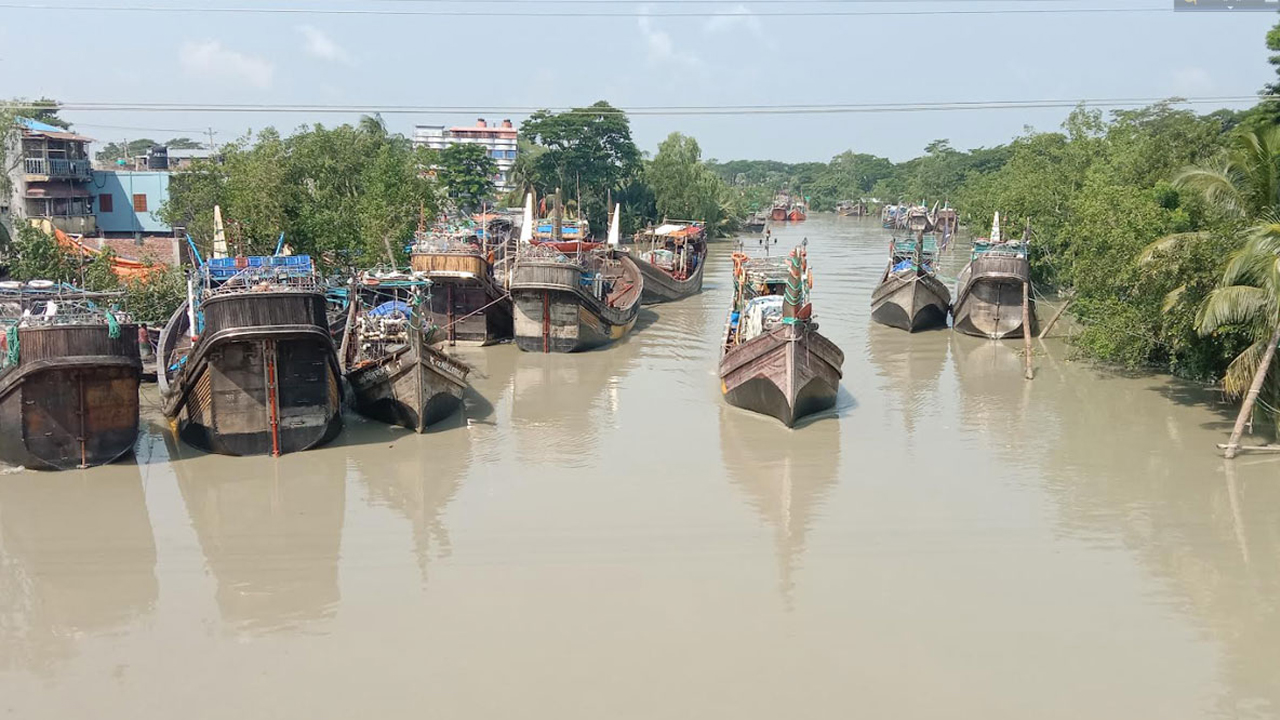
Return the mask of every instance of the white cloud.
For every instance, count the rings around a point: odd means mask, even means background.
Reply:
[[[690,67],[698,66],[701,62],[697,55],[686,49],[678,48],[670,34],[655,27],[649,17],[641,16],[638,21],[640,32],[645,42],[649,62],[653,64],[674,64]]]
[[[322,30],[312,25],[301,25],[296,28],[305,38],[304,48],[307,53],[315,57],[329,61],[350,64],[352,59],[349,53]]]
[[[1175,71],[1173,79],[1175,93],[1186,96],[1192,96],[1206,93],[1214,89],[1214,82],[1208,71],[1200,67],[1187,67]]]
[[[754,37],[760,38],[765,36],[760,19],[744,5],[739,4],[727,11],[727,13],[709,18],[704,26],[705,33],[713,34],[744,30]]]
[[[218,80],[242,82],[259,89],[268,89],[272,84],[274,73],[274,67],[268,60],[224,47],[218,40],[205,40],[184,42],[180,50],[180,64],[184,71],[190,75]]]

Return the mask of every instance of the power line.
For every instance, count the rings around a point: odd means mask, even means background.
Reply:
[[[583,11],[443,10],[350,8],[230,7],[188,7],[128,5],[54,5],[23,3],[0,3],[0,9],[47,11],[95,12],[236,14],[370,16],[577,18],[651,18],[776,17],[791,18],[814,17],[935,16],[1041,15],[1074,14],[1145,14],[1174,12],[1170,6],[1149,6],[1082,8],[976,8],[954,9],[845,11],[841,10],[784,10],[754,11],[750,13],[718,11],[672,12],[649,12],[627,11],[615,12]]]
[[[724,116],[897,113],[955,111],[1070,108],[1079,105],[1096,108],[1117,107],[1166,103],[1173,105],[1227,104],[1280,98],[1280,95],[1224,95],[1192,97],[1149,97],[959,101],[891,103],[663,106],[638,106],[597,109],[586,107],[396,105],[271,104],[263,103],[228,104],[132,102],[59,102],[55,108],[61,111],[96,112],[145,112],[164,113],[179,112],[265,114],[299,113],[304,114],[338,113],[343,114],[447,114],[488,113],[525,115],[540,111],[586,115],[671,116]],[[17,110],[51,109],[49,104],[17,102],[0,103],[0,107]]]

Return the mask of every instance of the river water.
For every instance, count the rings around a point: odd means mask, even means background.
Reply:
[[[821,329],[847,353],[838,410],[797,430],[723,405],[716,376],[717,346],[730,289],[730,243],[715,245],[702,295],[643,313],[633,336],[610,349],[575,356],[522,354],[513,345],[462,352],[481,369],[463,419],[422,437],[350,416],[345,434],[330,447],[278,459],[209,457],[171,441],[150,386],[136,460],[83,472],[0,476],[0,713],[12,718],[459,718],[1155,718],[1276,717],[1280,709],[1280,458],[1248,455],[1229,465],[1216,455],[1232,417],[1210,392],[1161,377],[1117,374],[1072,361],[1059,340],[1037,343],[1034,382],[1022,379],[1021,341],[995,344],[942,331],[912,335],[870,324],[868,301],[885,259],[887,235],[876,222],[821,216],[779,231],[779,250],[808,237]]]

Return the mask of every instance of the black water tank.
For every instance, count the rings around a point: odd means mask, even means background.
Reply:
[[[167,146],[156,145],[151,147],[148,152],[148,160],[147,165],[149,170],[167,170],[169,166]]]

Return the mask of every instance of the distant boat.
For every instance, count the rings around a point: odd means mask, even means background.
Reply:
[[[921,233],[917,240],[891,240],[888,265],[872,295],[872,319],[882,324],[911,332],[929,328],[945,326],[950,305],[950,293],[944,283],[936,277],[937,242]]]
[[[790,428],[804,417],[835,406],[844,354],[837,346],[818,332],[808,295],[812,282],[805,250],[802,245],[786,257],[752,259],[741,253],[734,255],[734,301],[724,331],[719,371],[724,398],[732,405],[776,418]]]
[[[423,271],[410,275],[399,273],[364,273],[349,287],[350,317],[343,342],[340,360],[354,397],[355,408],[362,416],[419,432],[459,411],[467,384],[468,365],[432,347],[432,330],[429,317],[416,309],[423,306],[430,282]]]
[[[998,212],[996,213],[990,238],[975,240],[970,261],[959,275],[953,310],[953,325],[955,329],[966,334],[994,339],[1022,337],[1024,332],[1035,332],[1034,300],[1031,300],[1030,321],[1034,327],[1024,329],[1022,312],[1023,284],[1031,282],[1027,240],[1004,241],[1001,237]]]
[[[786,222],[789,218],[791,207],[791,200],[789,196],[785,194],[779,194],[774,200],[769,217],[776,222]]]
[[[752,212],[747,218],[744,224],[744,228],[748,230],[763,230],[766,226],[770,218],[769,214],[765,212]]]
[[[198,271],[188,282],[188,301],[176,311],[161,334],[158,375],[165,415],[176,423],[179,435],[188,443],[206,451],[231,455],[284,454],[319,446],[334,438],[342,429],[340,372],[326,312],[326,298],[310,256],[264,256],[213,258],[200,263]]]
[[[659,226],[642,231],[636,235],[636,263],[644,277],[642,303],[647,304],[666,302],[680,299],[701,291],[707,249],[705,224],[698,222],[666,222]]]
[[[801,222],[807,219],[807,204],[802,200],[792,202],[788,215],[788,220],[792,222]]]
[[[83,291],[47,281],[9,282],[0,283],[0,316],[3,365],[0,369],[0,459],[9,464],[44,470],[83,468],[110,463],[132,451],[139,432],[139,387],[141,368],[138,327],[107,308],[118,296]]]
[[[845,217],[864,217],[867,213],[867,207],[865,203],[861,201],[842,201],[837,203],[836,210],[838,216]]]

